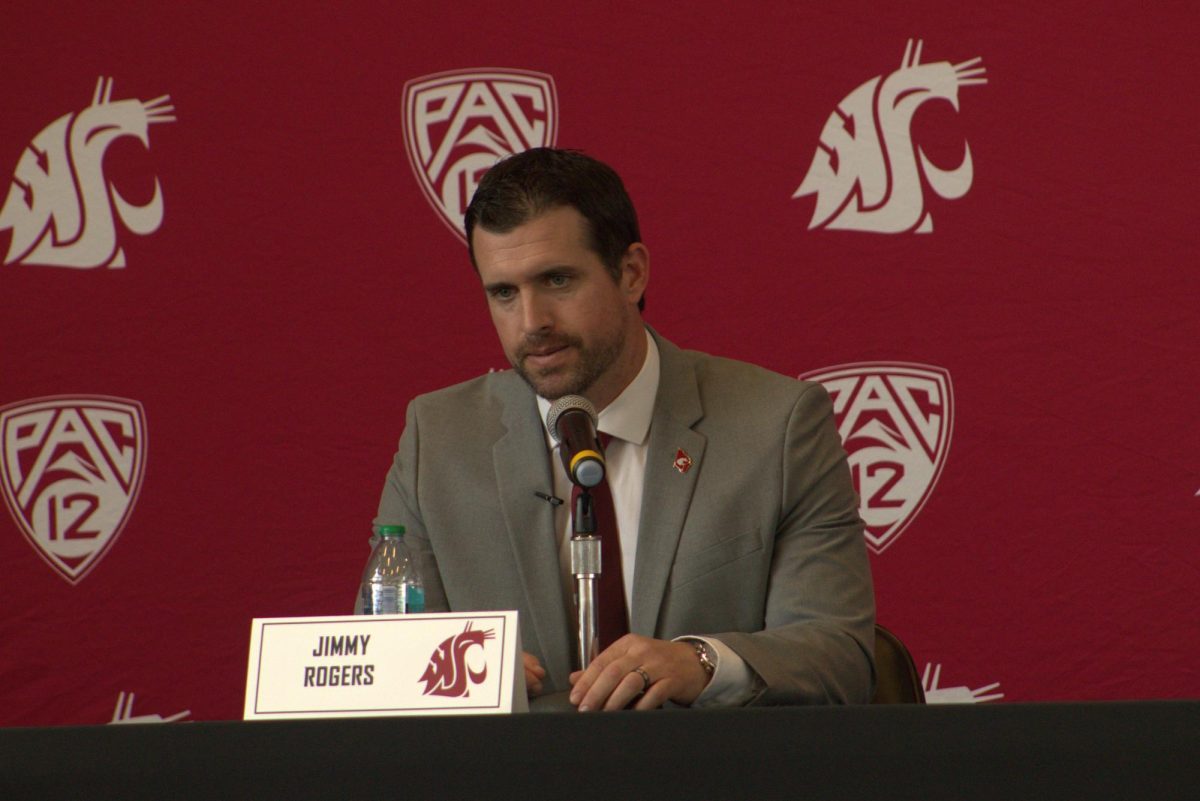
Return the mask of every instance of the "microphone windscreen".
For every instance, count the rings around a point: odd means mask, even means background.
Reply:
[[[553,402],[547,413],[546,424],[552,438],[557,443],[560,438],[557,428],[557,423],[562,414],[572,410],[580,410],[585,412],[591,420],[594,428],[598,422],[598,416],[592,403],[587,399],[578,395],[566,395]]]

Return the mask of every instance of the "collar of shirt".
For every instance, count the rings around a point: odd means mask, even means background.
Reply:
[[[598,430],[620,440],[638,445],[644,444],[649,432],[660,376],[660,355],[653,337],[646,330],[647,348],[645,360],[637,376],[608,407],[599,412]],[[557,446],[546,427],[546,417],[552,402],[537,395],[537,403],[549,449],[553,450]]]

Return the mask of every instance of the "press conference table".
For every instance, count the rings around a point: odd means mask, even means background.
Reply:
[[[1200,799],[1200,701],[693,710],[585,715],[562,713],[485,717],[384,718],[262,722],[207,722],[0,730],[0,799],[357,799],[648,798],[725,799],[1006,799]]]

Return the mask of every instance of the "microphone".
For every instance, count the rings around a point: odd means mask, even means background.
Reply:
[[[605,476],[604,454],[596,433],[597,415],[593,406],[587,399],[576,395],[566,395],[554,401],[547,414],[546,425],[559,449],[560,458],[571,481],[583,489],[575,500],[572,512],[574,534],[571,539],[571,573],[575,576],[577,616],[576,628],[579,665],[585,670],[599,653],[597,590],[602,563],[600,538],[596,533],[596,522],[590,489],[600,484]]]
[[[566,472],[573,483],[585,488],[596,487],[605,477],[605,460],[602,447],[598,440],[596,429],[598,417],[592,403],[585,398],[577,395],[566,395],[553,402],[547,414],[546,424],[553,440],[559,444],[559,454]]]

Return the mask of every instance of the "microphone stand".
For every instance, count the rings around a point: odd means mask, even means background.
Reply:
[[[598,654],[598,611],[596,603],[597,578],[601,572],[601,540],[596,535],[595,511],[589,487],[581,487],[573,512],[573,535],[571,539],[571,570],[576,579],[578,650],[580,669],[586,669]]]

